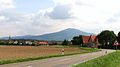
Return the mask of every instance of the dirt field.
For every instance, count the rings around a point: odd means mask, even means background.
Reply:
[[[6,60],[10,59],[23,58],[33,57],[44,56],[57,55],[61,54],[61,51],[64,47],[65,51],[65,54],[68,53],[66,54],[70,53],[68,54],[73,53],[79,53],[84,51],[86,51],[76,47],[67,47],[53,46],[0,46],[0,60]]]

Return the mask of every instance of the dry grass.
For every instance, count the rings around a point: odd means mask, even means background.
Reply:
[[[65,49],[65,54],[69,54],[76,53],[84,52],[85,50],[75,47],[62,47],[56,46],[58,47],[54,46],[0,46],[0,60],[8,60],[20,58],[25,58],[34,57],[38,57],[42,56],[40,57],[47,56],[56,55],[60,55],[61,53],[61,49],[65,48],[63,49]]]

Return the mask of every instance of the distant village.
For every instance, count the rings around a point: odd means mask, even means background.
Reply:
[[[24,45],[29,46],[34,46],[47,45],[53,45],[62,44],[62,41],[50,41],[38,40],[24,39],[12,39],[10,36],[9,39],[5,40],[0,40],[0,44],[5,45],[19,45],[23,46],[21,45],[26,46]]]
[[[12,39],[10,36],[9,39],[5,40],[0,40],[0,44],[5,45],[17,45],[26,46],[24,45],[29,46],[34,46],[47,45],[47,46],[52,45],[62,45],[64,41],[50,41],[38,40],[24,39]],[[81,46],[92,47],[98,47],[99,44],[98,41],[97,37],[95,35],[92,35],[88,36],[82,36],[82,39],[83,43],[82,41],[83,45],[82,43]],[[70,41],[69,40],[67,44],[72,45],[72,42]]]

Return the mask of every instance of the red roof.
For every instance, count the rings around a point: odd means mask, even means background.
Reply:
[[[96,42],[97,37],[93,35],[92,34],[91,38],[93,42]]]
[[[89,41],[91,38],[92,42],[96,42],[96,36],[92,35],[90,36],[82,36],[83,40],[83,43],[89,43]]]
[[[83,43],[88,43],[90,36],[82,36],[83,40]]]
[[[47,42],[38,42],[38,44],[43,45],[47,45],[49,43]]]

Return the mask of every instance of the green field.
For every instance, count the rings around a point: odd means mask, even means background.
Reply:
[[[113,53],[97,58],[92,60],[90,60],[88,61],[77,65],[72,67],[120,67],[120,51],[118,51]]]

